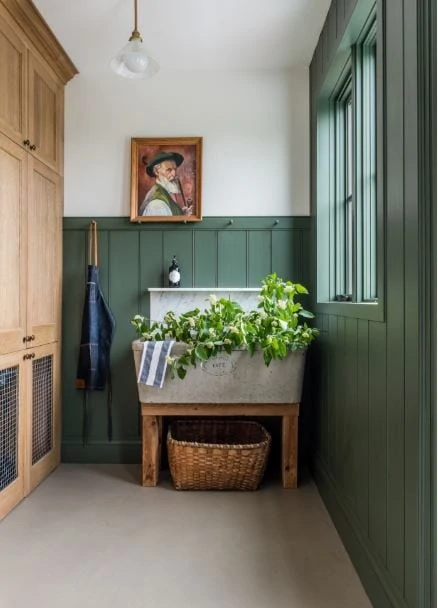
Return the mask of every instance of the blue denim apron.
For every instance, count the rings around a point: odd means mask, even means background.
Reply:
[[[88,440],[88,392],[95,390],[104,390],[108,381],[108,439],[112,441],[112,393],[110,363],[110,353],[115,327],[115,319],[101,291],[99,283],[99,270],[97,264],[97,230],[96,225],[94,221],[90,228],[90,263],[91,261],[91,250],[94,243],[94,264],[88,264],[88,270],[85,299],[83,311],[81,339],[80,346],[76,380],[76,388],[84,390],[83,411],[83,441],[85,446]]]

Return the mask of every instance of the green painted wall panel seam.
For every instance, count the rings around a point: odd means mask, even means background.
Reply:
[[[419,254],[422,270],[420,274],[421,291],[428,295],[419,302],[420,310],[419,337],[419,357],[426,372],[419,377],[419,422],[420,444],[426,447],[420,457],[420,501],[418,506],[419,516],[419,535],[421,540],[419,553],[420,585],[419,605],[436,605],[436,515],[437,511],[435,503],[436,481],[436,462],[431,456],[436,453],[436,385],[434,379],[436,375],[436,278],[437,274],[436,257],[436,120],[437,113],[436,100],[436,83],[437,65],[436,40],[437,34],[436,1],[417,2],[418,14],[418,37],[419,43],[418,74],[419,90],[418,94],[419,132],[418,136],[419,170],[418,200],[420,201]],[[426,201],[431,201],[431,205],[427,205]]]

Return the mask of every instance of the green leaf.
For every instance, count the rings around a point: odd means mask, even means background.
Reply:
[[[179,366],[177,369],[177,373],[179,378],[182,380],[184,379],[187,373],[187,370],[183,367]]]
[[[208,360],[209,356],[207,349],[202,345],[198,345],[195,349],[196,356],[201,360],[204,361]]]
[[[307,294],[309,293],[306,287],[305,287],[300,284],[295,284],[295,288],[297,292],[298,293],[303,294]]]
[[[231,355],[232,351],[232,345],[230,344],[225,344],[224,346],[224,350],[229,354]]]
[[[247,348],[249,353],[251,357],[254,355],[255,349],[255,344],[251,342],[252,343],[248,343]]]
[[[300,316],[307,318],[314,318],[314,314],[306,310],[302,309],[299,313]]]
[[[263,354],[265,364],[267,365],[265,366],[269,366],[272,360],[272,352],[271,354],[270,350],[265,350]]]

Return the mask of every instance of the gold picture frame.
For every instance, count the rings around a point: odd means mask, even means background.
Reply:
[[[131,138],[131,214],[130,218],[132,222],[194,222],[202,220],[202,204],[201,195],[202,173],[202,137],[154,138],[141,138]]]

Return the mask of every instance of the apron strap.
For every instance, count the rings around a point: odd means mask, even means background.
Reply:
[[[110,367],[108,365],[107,380],[108,384],[107,405],[107,429],[108,439],[111,443],[113,434],[112,407],[112,379]]]
[[[89,265],[98,266],[98,250],[97,227],[97,222],[93,220],[89,226]]]
[[[82,433],[83,445],[84,447],[88,445],[88,402],[87,404],[88,398],[88,391],[84,389],[83,394],[83,414],[82,429]]]
[[[107,431],[108,439],[111,443],[113,436],[112,404],[112,382],[111,373],[109,370],[108,375],[107,412]],[[88,417],[89,419],[88,397],[88,390],[83,390],[83,410],[82,431],[82,435],[83,445],[85,448],[88,444],[89,434],[89,424]]]

